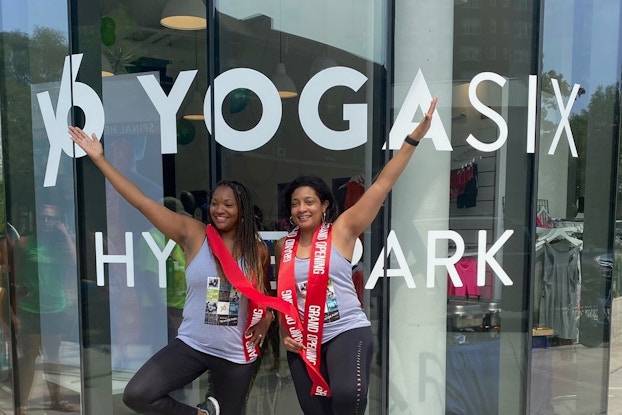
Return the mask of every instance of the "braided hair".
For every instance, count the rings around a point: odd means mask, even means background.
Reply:
[[[258,233],[257,224],[255,220],[255,207],[252,202],[250,193],[246,186],[237,181],[227,180],[221,180],[216,185],[214,190],[222,187],[229,187],[233,193],[238,207],[237,230],[233,248],[233,254],[235,258],[243,257],[244,269],[247,278],[252,281],[254,275],[255,279],[254,283],[260,292],[265,293],[266,289],[264,282],[264,272],[262,263],[259,257],[259,248],[260,244],[264,244]],[[219,263],[219,272],[223,272],[222,271]],[[208,215],[210,223],[212,218]]]

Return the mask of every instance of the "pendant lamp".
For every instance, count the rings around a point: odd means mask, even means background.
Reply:
[[[291,77],[287,74],[285,66],[283,62],[282,55],[282,31],[279,31],[279,62],[276,67],[275,73],[271,78],[272,83],[275,85],[281,98],[292,98],[297,96],[298,94],[296,87]],[[287,44],[286,47],[287,50]]]
[[[197,80],[196,78],[195,83],[196,88],[184,112],[183,118],[187,120],[203,120],[205,119],[203,107],[203,101],[202,96],[199,90],[198,78]],[[195,67],[198,71],[198,46],[197,35],[195,31]]]
[[[168,0],[163,10],[160,22],[163,26],[174,29],[181,30],[198,30],[205,29],[207,25],[206,12],[206,6],[202,0]]]
[[[292,98],[298,95],[296,87],[291,77],[287,74],[286,69],[284,63],[279,62],[276,67],[275,72],[271,79],[272,82],[276,87],[281,98]]]
[[[195,90],[183,116],[184,119],[191,120],[204,120],[205,118],[203,108],[203,102],[202,97],[199,91]]]

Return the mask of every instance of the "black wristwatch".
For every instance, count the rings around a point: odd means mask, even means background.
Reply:
[[[413,146],[416,146],[421,142],[411,138],[408,134],[404,140],[407,143]]]

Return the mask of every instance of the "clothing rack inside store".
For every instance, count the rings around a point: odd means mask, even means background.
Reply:
[[[469,146],[470,147],[455,156],[456,157],[452,159],[452,162],[465,162],[471,159],[476,160],[473,156],[477,153],[479,153],[479,150]],[[477,158],[481,159],[481,155]]]
[[[571,235],[582,234],[583,232],[583,224],[576,224],[576,225],[548,228],[537,228],[541,230],[536,242],[536,250],[546,243],[559,239],[564,239],[576,246],[582,245],[583,241]]]
[[[451,166],[451,170],[457,170],[466,168],[475,164],[476,162],[476,158],[469,158],[471,159],[453,160]],[[481,159],[481,156],[478,158]]]

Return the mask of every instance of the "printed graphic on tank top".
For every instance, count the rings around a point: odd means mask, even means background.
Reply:
[[[324,323],[337,321],[340,318],[338,305],[336,296],[333,284],[330,278],[327,285],[326,301],[325,308]],[[302,282],[297,284],[300,297],[301,298],[306,300],[307,288],[307,282]]]
[[[210,325],[231,326],[235,326],[238,324],[241,295],[229,282],[223,281],[217,276],[207,278],[208,283],[206,295],[205,323]]]

